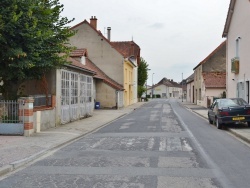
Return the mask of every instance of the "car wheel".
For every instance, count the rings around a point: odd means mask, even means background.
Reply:
[[[213,124],[213,122],[208,114],[208,120],[210,124]]]
[[[219,122],[218,118],[216,118],[216,125],[217,129],[221,129],[222,128],[222,124],[220,123]]]

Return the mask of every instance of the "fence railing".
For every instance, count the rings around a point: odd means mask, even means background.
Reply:
[[[0,123],[19,123],[20,121],[20,117],[19,119],[20,114],[19,109],[19,103],[17,101],[7,100],[0,100]]]

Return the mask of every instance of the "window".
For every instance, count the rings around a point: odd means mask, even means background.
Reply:
[[[235,48],[236,52],[235,50],[235,56],[238,57],[239,57],[239,42],[240,38],[239,36],[236,40],[236,50]]]
[[[199,88],[199,100],[201,100],[201,88]]]

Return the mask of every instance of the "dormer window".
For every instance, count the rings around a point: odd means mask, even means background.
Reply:
[[[87,57],[83,56],[81,58],[81,63],[84,65],[86,65],[86,58]]]

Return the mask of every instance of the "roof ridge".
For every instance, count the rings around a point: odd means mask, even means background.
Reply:
[[[222,43],[214,49],[208,56],[204,59],[194,68],[192,69],[194,70],[199,66],[203,64],[209,59],[211,59],[209,58],[213,56],[211,55],[213,55],[217,52],[225,45],[226,45],[226,40],[222,41],[224,42],[220,42]]]
[[[85,20],[79,23],[74,26],[73,26],[70,28],[71,30],[74,29],[82,24],[86,23],[87,24],[98,34],[102,36],[105,41],[109,43],[111,47],[113,47],[112,43],[110,42],[112,41],[110,41],[104,36],[100,30],[98,30],[95,28],[85,19]],[[121,52],[114,48],[117,52],[123,56],[123,54]]]

